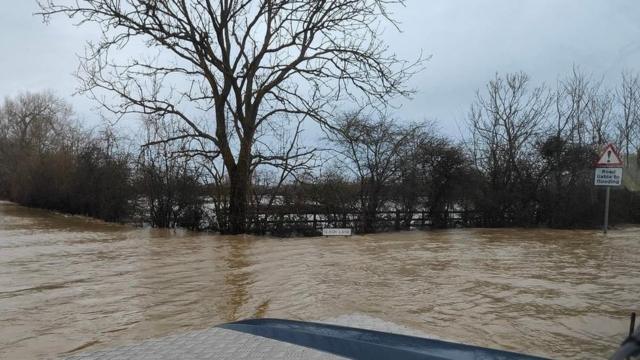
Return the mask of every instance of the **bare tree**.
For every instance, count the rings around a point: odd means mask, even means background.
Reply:
[[[590,136],[591,134],[591,142],[583,145],[590,145],[601,146],[607,143],[610,139],[610,132],[613,116],[614,94],[608,90],[600,90],[600,85],[592,92],[586,113],[586,117],[588,121]]]
[[[633,148],[639,146],[638,138],[640,138],[640,75],[629,72],[622,73],[622,82],[617,92],[617,96],[620,103],[622,112],[620,120],[617,125],[621,144],[624,149],[625,161],[626,166],[629,166],[629,155],[633,152]]]
[[[14,98],[6,98],[0,108],[0,184],[2,188],[3,195],[15,201],[21,201],[28,198],[27,184],[30,175],[41,160],[41,156],[46,152],[75,145],[79,132],[72,120],[72,109],[66,102],[49,91],[38,93],[26,93],[20,94]]]
[[[191,157],[193,146],[189,145],[193,139],[187,138],[169,142],[163,140],[170,137],[179,137],[180,131],[170,119],[156,119],[148,117],[143,120],[144,130],[144,143],[138,156],[136,185],[138,189],[138,194],[142,197],[143,205],[139,211],[144,218],[148,218],[150,223],[154,226],[167,228],[180,226],[199,230],[203,213],[203,207],[201,179],[202,168],[195,168]]]
[[[245,232],[245,220],[256,136],[266,124],[276,121],[282,115],[302,116],[325,124],[340,100],[384,104],[390,96],[410,94],[404,83],[422,62],[408,63],[388,54],[380,36],[382,22],[389,21],[395,25],[389,14],[391,4],[402,4],[404,0],[171,0],[157,1],[135,0],[86,0],[63,4],[55,0],[40,0],[41,13],[47,20],[51,15],[62,14],[77,20],[79,24],[92,23],[98,25],[103,35],[97,42],[89,45],[79,70],[81,89],[117,114],[139,113],[175,116],[190,127],[189,135],[211,141],[219,151],[229,180],[230,233]],[[112,53],[124,48],[135,48],[141,45],[160,53],[148,61],[142,57],[120,62]],[[117,103],[108,103],[102,95],[104,91],[118,96]]]
[[[559,86],[554,95],[555,115],[556,119],[550,128],[554,136],[564,139],[568,143],[580,147],[594,145],[601,145],[609,141],[611,123],[613,116],[614,94],[602,86],[602,80],[596,80],[582,72],[575,66],[571,74],[566,78],[559,82]]]
[[[451,204],[460,205],[464,203],[463,195],[463,187],[473,187],[473,175],[471,169],[470,162],[463,149],[444,137],[425,132],[419,135],[415,145],[410,148],[411,152],[408,157],[408,163],[418,175],[418,181],[413,191],[419,191],[415,200],[420,201],[429,212],[432,225],[438,227],[444,227],[448,225],[447,214]],[[411,190],[405,188],[401,191],[408,191],[411,195]]]
[[[530,91],[528,87],[529,77],[523,73],[507,74],[504,78],[498,76],[488,84],[486,97],[478,93],[476,103],[472,106],[469,123],[476,149],[479,153],[474,157],[478,162],[479,167],[492,171],[505,172],[499,176],[508,182],[512,176],[517,175],[519,160],[528,156],[533,150],[535,136],[541,131],[552,99],[544,87],[537,87]]]
[[[570,75],[560,83],[558,91],[560,98],[557,104],[564,102],[564,105],[568,107],[565,111],[564,118],[558,117],[559,122],[562,122],[565,134],[559,134],[567,138],[569,142],[574,143],[581,146],[589,141],[588,132],[587,112],[591,103],[594,98],[593,93],[593,89],[599,86],[592,86],[592,80],[578,69],[574,66]]]
[[[523,73],[513,73],[502,77],[498,76],[487,85],[486,96],[478,92],[476,104],[472,105],[468,123],[471,131],[471,142],[477,167],[486,173],[491,193],[489,197],[492,201],[490,212],[495,215],[493,221],[501,222],[504,216],[514,215],[519,197],[524,202],[528,201],[523,189],[517,189],[525,180],[530,181],[534,169],[529,166],[536,155],[535,141],[542,130],[551,102],[548,91],[543,87],[529,88],[529,76]],[[527,189],[532,194],[536,189]]]
[[[336,129],[328,134],[328,139],[334,146],[335,151],[346,168],[351,171],[359,183],[360,187],[360,204],[363,215],[363,229],[366,233],[375,231],[375,226],[378,210],[388,198],[383,195],[385,190],[399,174],[401,163],[398,159],[404,147],[409,144],[422,126],[413,124],[403,127],[399,126],[391,119],[384,117],[377,119],[368,118],[357,113],[346,115],[337,122]]]
[[[359,201],[359,185],[351,181],[348,171],[337,163],[333,163],[323,168],[321,172],[312,182],[309,191],[309,199],[318,206],[320,210],[329,224],[337,225],[343,223],[346,218],[346,214],[356,209]]]
[[[56,141],[61,142],[64,137],[71,135],[72,117],[73,113],[70,106],[66,102],[49,91],[39,93],[25,93],[18,96],[14,99],[5,99],[4,106],[0,106],[0,123],[7,137],[14,139],[16,147],[22,151],[31,150],[39,152],[52,146]]]
[[[295,128],[290,127],[288,123],[284,121],[280,124],[269,124],[269,129],[257,137],[251,172],[255,173],[258,168],[270,168],[275,171],[262,171],[263,189],[267,191],[268,199],[264,205],[264,211],[269,212],[276,198],[278,192],[287,181],[294,180],[301,174],[309,173],[316,165],[316,157],[318,150],[315,146],[308,146],[303,144],[303,120],[297,119]],[[264,198],[254,191],[254,205],[257,209],[263,202]]]
[[[560,197],[576,186],[575,182],[583,176],[582,162],[583,158],[579,154],[584,152],[587,159],[592,153],[592,149],[609,141],[611,123],[613,114],[614,96],[611,92],[603,88],[601,81],[596,81],[574,67],[570,75],[560,81],[552,97],[552,110],[546,134],[540,139],[539,144],[541,154],[544,158],[546,171],[552,180],[550,186],[557,194],[552,199],[559,204],[565,200]]]

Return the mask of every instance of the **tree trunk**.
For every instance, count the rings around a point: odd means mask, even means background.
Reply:
[[[369,196],[368,202],[365,208],[364,225],[364,233],[374,233],[376,230],[377,217],[378,201],[378,196],[374,194]]]
[[[234,164],[229,145],[226,141],[222,151],[225,166],[229,173],[230,186],[228,216],[227,232],[231,234],[241,234],[247,232],[247,206],[251,185],[251,148],[253,141],[254,131],[245,127],[244,137],[241,142],[237,162]]]
[[[238,162],[231,172],[229,170],[230,180],[229,219],[228,232],[232,234],[241,234],[247,232],[247,209],[248,197],[250,193],[251,178],[250,161],[250,146],[246,142],[242,147],[238,160]]]
[[[240,168],[235,171],[230,173],[230,188],[229,213],[227,231],[232,234],[240,234],[246,232],[247,198],[249,190],[250,175],[248,169],[241,170]]]

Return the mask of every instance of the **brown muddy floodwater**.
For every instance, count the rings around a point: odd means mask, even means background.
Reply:
[[[138,229],[0,203],[0,359],[52,358],[83,350],[94,350],[164,335],[188,331],[248,317],[276,317],[309,320],[321,320],[349,314],[364,314],[409,327],[444,339],[558,358],[604,358],[612,353],[628,329],[628,313],[640,308],[640,227],[615,230],[606,237],[595,231],[573,231],[505,229],[467,229],[443,231],[390,233],[348,238],[299,238],[281,239],[245,236],[218,236],[181,232]]]

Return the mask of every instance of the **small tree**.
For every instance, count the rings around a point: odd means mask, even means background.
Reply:
[[[178,141],[169,142],[162,140],[168,137],[176,137],[179,131],[171,126],[170,120],[150,119],[145,119],[144,123],[145,129],[145,143],[140,152],[137,164],[137,190],[143,201],[142,213],[148,218],[153,226],[162,227],[174,227],[181,226],[196,230],[200,227],[203,214],[202,186],[200,180],[201,172],[192,165],[187,149],[189,139]]]
[[[363,117],[359,114],[349,114],[344,116],[336,123],[335,130],[328,134],[328,139],[345,167],[352,172],[360,186],[360,204],[363,218],[362,223],[364,232],[371,232],[375,231],[378,210],[390,196],[385,193],[398,176],[400,164],[399,157],[404,147],[410,143],[420,129],[419,125],[400,126],[394,121],[385,117],[376,119]]]
[[[347,213],[351,212],[356,209],[359,201],[359,186],[351,181],[344,168],[335,164],[325,169],[307,188],[308,198],[314,202],[319,208],[321,212],[325,217],[328,223],[340,227]]]
[[[439,139],[434,143],[426,143],[419,147],[417,152],[419,168],[424,172],[425,188],[428,189],[426,201],[434,227],[447,227],[447,220],[446,213],[451,205],[463,203],[462,195],[464,191],[463,187],[472,183],[473,178],[469,160],[461,148],[452,144],[445,139]]]

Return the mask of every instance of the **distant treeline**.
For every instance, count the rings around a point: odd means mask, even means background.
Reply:
[[[598,226],[602,220],[604,191],[593,186],[593,164],[604,143],[615,142],[631,172],[637,172],[638,148],[640,144],[640,79],[637,74],[625,73],[616,89],[606,89],[600,82],[575,71],[552,88],[532,85],[527,75],[519,73],[496,76],[476,97],[463,130],[465,140],[457,142],[439,134],[431,123],[409,123],[361,111],[338,114],[320,141],[327,150],[301,151],[297,144],[300,128],[295,129],[295,140],[272,135],[270,146],[283,147],[277,166],[268,167],[272,158],[256,150],[246,222],[248,231],[286,233],[292,231],[305,233],[310,219],[350,219],[348,224],[361,232],[416,227],[416,216],[427,213],[429,227],[451,227],[448,215],[453,212],[473,212],[473,220],[465,223],[476,226],[544,226],[565,228]],[[126,138],[110,127],[90,131],[73,119],[72,107],[50,92],[9,97],[0,108],[0,196],[21,204],[96,217],[109,221],[146,223],[158,227],[178,227],[224,231],[229,228],[228,214],[231,184],[218,162],[218,152],[185,133],[173,118],[144,117],[138,138]],[[640,195],[622,188],[612,192],[612,222],[640,223]],[[382,224],[381,213],[397,212],[392,227]]]
[[[131,183],[132,175],[129,154],[116,151],[107,133],[95,134],[85,130],[73,120],[71,107],[61,99],[48,92],[33,94],[24,94],[12,99],[6,99],[0,109],[0,196],[24,205],[86,215],[112,221],[121,221],[127,218],[130,211],[128,201],[132,195]]]
[[[71,107],[62,99],[49,92],[22,94],[13,99],[6,99],[0,109],[0,196],[23,205],[94,217],[113,222],[141,221],[159,227],[181,226],[197,229],[202,216],[192,213],[197,206],[200,212],[203,187],[186,166],[187,162],[175,160],[169,153],[151,153],[146,149],[129,151],[127,147],[134,139],[119,138],[110,126],[90,131],[74,120]]]

